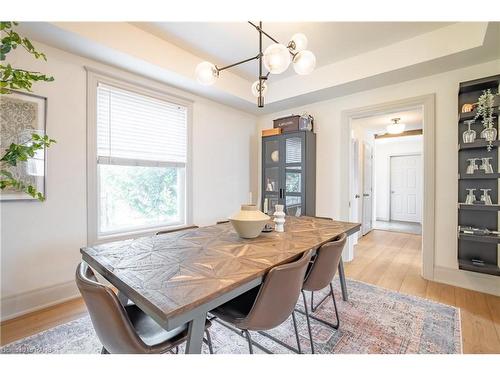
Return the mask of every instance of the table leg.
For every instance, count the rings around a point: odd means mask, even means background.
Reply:
[[[195,317],[189,323],[187,344],[186,345],[186,354],[200,354],[201,352],[204,333],[206,317],[206,313]]]
[[[123,292],[119,291],[118,292],[117,296],[119,300],[123,307],[127,305],[129,300],[128,298]]]
[[[341,257],[338,268],[339,274],[339,278],[341,287],[342,295],[344,301],[348,301],[348,295],[345,277],[345,275],[342,258]]]

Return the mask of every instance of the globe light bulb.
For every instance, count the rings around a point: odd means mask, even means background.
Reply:
[[[216,66],[208,61],[205,61],[198,64],[195,70],[196,80],[201,84],[206,85],[210,85],[214,83],[218,77],[218,72]]]
[[[392,119],[393,123],[387,126],[386,128],[388,133],[391,134],[399,134],[403,133],[406,127],[406,125],[402,123],[399,123],[399,119]]]
[[[269,45],[264,52],[263,61],[266,68],[271,74],[279,74],[285,71],[288,67],[291,61],[289,50],[285,46],[281,44],[275,44]]]
[[[295,72],[300,75],[306,75],[311,73],[314,69],[316,64],[316,60],[315,56],[310,50],[304,50],[297,53],[293,59],[294,67]]]
[[[259,90],[260,84],[259,80],[258,80],[253,83],[251,88],[252,92],[252,93],[255,97],[259,97]],[[264,81],[262,81],[262,96],[265,96],[267,92],[268,88],[266,82]]]
[[[307,38],[304,34],[300,33],[295,33],[291,38],[289,44],[292,52],[294,53],[299,52],[306,49],[307,47],[308,42]]]

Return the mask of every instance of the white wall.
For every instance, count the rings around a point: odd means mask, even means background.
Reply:
[[[389,202],[390,196],[389,192],[390,188],[390,157],[394,155],[398,155],[423,153],[423,139],[421,135],[416,136],[408,136],[395,138],[381,139],[375,140],[374,145],[374,178],[375,218],[378,220],[390,221]]]
[[[20,49],[9,55],[9,60],[14,66],[45,72],[55,76],[55,82],[36,84],[34,93],[48,97],[47,133],[58,142],[48,150],[47,197],[46,202],[1,202],[1,275],[2,319],[75,295],[74,271],[80,259],[79,248],[86,245],[87,232],[86,183],[86,73],[83,66],[89,66],[115,74],[119,74],[130,80],[144,81],[134,76],[36,42],[37,47],[48,55],[48,63],[35,61]],[[238,210],[240,204],[247,201],[252,185],[252,179],[256,172],[253,163],[256,138],[255,131],[256,117],[246,113],[158,83],[148,81],[151,86],[193,101],[193,222],[199,225],[209,224]]]
[[[435,279],[500,295],[500,284],[495,276],[476,274],[458,270],[456,229],[457,223],[457,130],[457,96],[459,82],[475,79],[500,73],[500,59],[490,62],[419,79],[379,88],[270,114],[259,118],[259,128],[272,128],[272,119],[293,113],[298,114],[307,111],[315,117],[317,137],[317,201],[316,213],[320,216],[329,216],[341,219],[348,219],[341,216],[341,187],[348,185],[348,176],[341,175],[341,169],[349,155],[342,155],[340,151],[341,133],[341,115],[342,111],[435,93],[436,101],[436,191],[435,214]]]

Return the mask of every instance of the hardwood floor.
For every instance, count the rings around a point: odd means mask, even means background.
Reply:
[[[485,294],[443,284],[427,281],[420,276],[421,258],[421,239],[419,235],[381,231],[373,231],[360,240],[355,250],[356,254],[354,262],[344,264],[347,277],[380,286],[389,289],[434,300],[443,303],[460,307],[463,343],[463,353],[500,353],[500,297]],[[1,337],[0,341],[2,345],[36,333],[77,318],[85,314],[86,309],[82,299],[75,299],[59,305],[28,314],[2,323],[0,329]]]

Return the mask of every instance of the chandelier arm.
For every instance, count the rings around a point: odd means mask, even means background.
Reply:
[[[260,27],[256,25],[250,21],[247,22],[251,25],[264,35],[270,39],[274,42],[279,44],[279,42],[274,38],[267,33]]]
[[[233,67],[241,64],[255,60],[260,58],[261,54],[259,52],[259,54],[253,57],[237,62],[220,68],[216,66],[217,71],[219,72]]]

